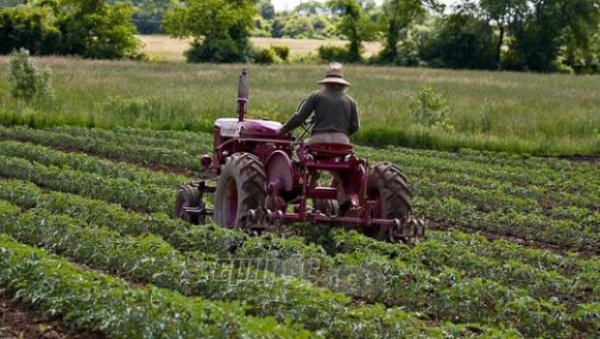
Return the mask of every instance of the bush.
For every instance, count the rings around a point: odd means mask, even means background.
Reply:
[[[47,70],[40,72],[35,62],[30,57],[29,52],[25,49],[21,49],[17,52],[12,52],[10,60],[10,79],[9,77],[11,95],[16,99],[28,102],[33,100],[51,96],[52,92],[50,80],[50,72]]]
[[[247,61],[245,55],[244,51],[240,51],[238,46],[232,39],[225,39],[221,40],[207,41],[202,42],[196,41],[191,43],[191,48],[184,53],[188,62],[197,63],[211,62],[220,63],[228,63],[243,62]]]
[[[319,47],[318,52],[319,57],[322,61],[329,62],[344,62],[348,61],[349,57],[348,51],[345,47],[341,47],[330,45],[323,45]]]
[[[255,63],[264,64],[274,64],[279,63],[282,61],[281,60],[276,53],[272,48],[261,48],[256,51],[256,52],[253,59]]]
[[[425,86],[419,90],[419,92],[416,97],[411,97],[409,106],[410,108],[410,122],[417,125],[428,128],[439,127],[447,131],[453,130],[453,126],[449,122],[449,115],[450,111],[446,101],[441,94],[436,93],[431,87]]]
[[[276,46],[271,46],[271,48],[280,59],[287,62],[290,51],[290,49],[288,46],[280,45],[274,45]]]

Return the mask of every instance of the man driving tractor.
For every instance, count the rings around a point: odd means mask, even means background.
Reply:
[[[343,144],[350,145],[349,136],[357,132],[360,127],[358,111],[356,103],[344,90],[351,84],[344,79],[342,65],[338,63],[331,63],[328,68],[325,78],[318,82],[323,88],[310,94],[301,105],[299,111],[290,118],[281,128],[280,133],[285,134],[300,126],[314,113],[312,121],[312,136],[306,144]],[[341,184],[342,181],[338,173],[331,171],[333,181],[332,185],[338,188],[338,199],[341,211],[344,212],[350,208],[350,203]],[[311,171],[311,185],[315,186],[319,178],[317,171]]]

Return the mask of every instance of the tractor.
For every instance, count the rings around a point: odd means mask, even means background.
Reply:
[[[424,222],[411,216],[411,193],[406,177],[397,166],[390,163],[381,163],[370,167],[367,160],[358,158],[352,146],[340,144],[305,144],[302,137],[310,131],[310,121],[303,126],[304,132],[298,137],[280,134],[281,123],[275,121],[245,118],[249,100],[248,75],[245,68],[239,78],[236,118],[220,118],[215,121],[213,154],[201,156],[200,161],[216,182],[216,187],[211,187],[205,180],[185,185],[177,192],[173,215],[193,224],[204,224],[210,216],[218,226],[233,229],[242,229],[252,233],[278,229],[287,224],[299,225],[310,223],[325,224],[352,229],[379,240],[391,242],[412,242],[424,236]],[[337,173],[342,182],[326,182],[313,180],[313,176],[333,171]],[[350,202],[350,208],[341,209],[338,200],[338,190],[342,186]],[[204,199],[206,194],[214,194],[213,209],[209,208]]]

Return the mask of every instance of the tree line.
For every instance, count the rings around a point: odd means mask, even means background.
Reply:
[[[0,8],[0,54],[25,46],[33,54],[65,54],[96,58],[118,58],[139,56],[135,33],[165,32],[174,37],[191,38],[192,42],[186,56],[190,62],[236,62],[259,61],[272,55],[253,47],[249,38],[255,36],[332,39],[341,37],[349,42],[345,48],[325,46],[318,51],[320,59],[356,63],[390,64],[405,66],[423,66],[462,69],[500,69],[537,72],[572,71],[579,73],[600,72],[600,0],[463,0],[449,9],[436,0],[386,0],[378,7],[373,0],[329,0],[325,2],[307,1],[289,11],[276,14],[270,0],[157,0],[110,1],[102,0],[30,0],[24,5],[13,7],[24,0],[0,0],[0,6],[14,6]],[[383,49],[375,55],[366,57],[363,52],[364,41],[380,41]]]

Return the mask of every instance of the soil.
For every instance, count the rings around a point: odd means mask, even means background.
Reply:
[[[584,163],[595,164],[600,164],[600,156],[596,155],[597,156],[567,156],[559,157],[560,159],[567,160],[573,163],[578,164]]]
[[[84,338],[88,339],[105,338],[103,334],[99,333],[74,329],[65,325],[58,319],[44,315],[15,299],[5,293],[0,293],[0,337],[5,338],[39,338],[48,339],[71,338]]]

